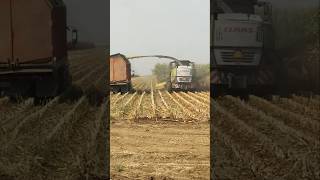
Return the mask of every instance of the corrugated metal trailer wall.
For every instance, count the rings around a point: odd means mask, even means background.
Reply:
[[[131,70],[130,63],[124,56],[120,54],[115,54],[117,55],[112,55],[110,58],[110,81],[112,84],[121,83],[127,83],[131,81]]]
[[[0,63],[8,63],[9,59],[11,63],[16,64],[45,63],[49,61],[54,57],[58,60],[66,56],[66,39],[65,35],[66,27],[66,12],[64,4],[61,0],[50,1],[46,0],[31,0],[27,1],[23,0],[1,0],[0,5],[0,23],[1,27],[0,34],[1,39],[0,46]]]

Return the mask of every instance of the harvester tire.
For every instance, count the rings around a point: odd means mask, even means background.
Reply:
[[[172,85],[170,81],[168,83],[167,81],[166,88],[168,92],[172,92]]]

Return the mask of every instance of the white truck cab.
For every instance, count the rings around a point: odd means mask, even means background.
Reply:
[[[232,0],[217,0],[216,3],[218,8],[211,15],[211,75],[212,77],[211,84],[215,86],[222,86],[231,89],[246,89],[253,86],[260,86],[260,84],[272,84],[274,79],[269,67],[265,65],[268,64],[272,58],[268,57],[273,47],[273,39],[271,17],[271,4],[266,2],[258,2],[254,5],[238,7],[242,3],[234,4]]]
[[[217,18],[214,22],[213,45],[214,43],[214,55],[216,62],[216,64],[221,66],[226,65],[237,65],[256,66],[260,63],[261,55],[261,49],[263,46],[263,42],[262,19],[257,15],[244,14],[236,13],[229,13],[225,14],[218,14]]]

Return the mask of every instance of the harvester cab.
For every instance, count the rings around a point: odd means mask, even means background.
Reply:
[[[195,68],[195,63],[188,60],[177,60],[179,61],[174,61],[170,62],[169,67],[169,77],[170,77],[168,82],[167,85],[169,91],[174,90],[182,90],[187,91],[194,90],[194,82]]]
[[[194,82],[195,70],[195,63],[188,60],[180,60],[176,58],[170,56],[160,55],[147,55],[145,56],[134,56],[126,58],[129,60],[144,58],[150,58],[169,59],[173,61],[169,63],[169,77],[168,77],[166,85],[168,90],[170,91],[174,90],[177,91],[181,90],[186,91],[193,91],[195,88]]]
[[[273,89],[275,78],[273,63],[274,59],[274,41],[272,23],[272,5],[268,2],[262,1],[248,0],[239,2],[234,0],[215,0],[217,6],[211,15],[211,74],[211,83],[212,89],[219,89],[253,91],[257,89],[265,89],[264,86]]]

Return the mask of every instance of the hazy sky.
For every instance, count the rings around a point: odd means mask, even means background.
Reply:
[[[205,64],[209,63],[209,20],[209,4],[209,0],[110,0],[110,6],[111,10],[110,15],[110,42],[111,54],[117,53],[121,53],[127,56],[142,55],[152,55],[156,54],[167,55],[182,59],[189,59],[197,63]],[[171,61],[163,59],[155,61],[155,57],[146,59],[132,60],[132,66],[136,73],[143,75],[150,74],[155,64],[159,62],[167,63]]]
[[[111,30],[110,34],[111,38],[111,53],[116,53],[120,52],[128,56],[135,55],[161,54],[174,56],[180,58],[191,59],[198,63],[209,63],[209,0],[110,0],[111,8],[111,20],[110,25]],[[104,44],[108,43],[109,26],[108,25],[108,15],[110,10],[108,0],[64,0],[67,7],[67,13],[68,25],[74,26],[79,29],[79,37],[80,41],[90,41],[99,44]],[[276,7],[287,8],[318,7],[319,0],[270,0]],[[139,61],[133,62],[133,67],[139,71],[149,73],[155,62],[146,59]],[[166,63],[170,61],[161,60]]]
[[[79,41],[88,41],[93,42],[97,44],[106,44],[108,40],[107,39],[109,33],[108,18],[109,13],[108,0],[64,0],[67,8],[67,25],[76,27],[79,31]]]
[[[204,21],[194,22],[203,17],[208,19],[207,15],[208,11],[209,0],[161,0],[111,0],[113,10],[114,17],[118,17],[118,14],[122,15],[121,19],[126,19],[126,16],[131,15],[135,15],[130,19],[134,19],[135,16],[142,16],[148,13],[148,15],[152,14],[156,14],[158,20],[160,12],[170,12],[170,14],[163,17],[168,18],[168,16],[176,17],[178,18],[172,19],[173,23],[177,19],[185,18],[190,19],[190,23],[196,23],[196,25],[203,24],[199,28],[203,29],[205,25]],[[77,27],[79,30],[80,41],[92,41],[97,43],[106,44],[108,40],[107,39],[109,33],[108,16],[109,13],[108,0],[64,0],[67,6],[68,24]],[[293,7],[297,8],[306,7],[318,7],[319,0],[269,0],[277,7],[285,8],[288,7],[292,8]],[[135,13],[136,10],[146,9],[147,8],[152,8],[149,10],[144,10],[141,12]],[[151,11],[158,7],[160,8],[154,13]],[[188,25],[184,19],[184,28]],[[143,28],[152,29],[149,27],[142,27],[139,29],[145,29]],[[123,12],[116,12],[117,9]],[[194,29],[190,32],[196,32]],[[135,8],[130,11],[131,7]],[[193,17],[188,12],[192,13]],[[151,28],[156,30],[156,27]],[[201,2],[203,4],[197,4]],[[176,13],[171,11],[177,11]],[[134,26],[133,22],[131,26]],[[178,23],[174,23],[175,26]]]

